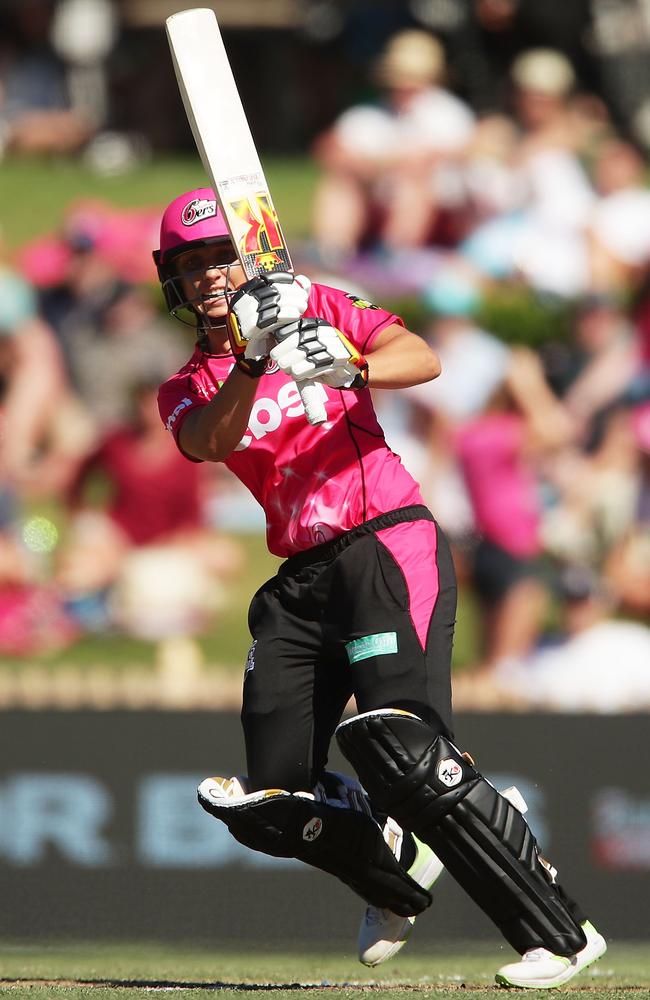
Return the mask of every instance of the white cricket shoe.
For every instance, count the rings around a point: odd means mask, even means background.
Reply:
[[[582,928],[587,938],[587,943],[582,950],[570,958],[555,955],[542,947],[531,949],[525,952],[520,961],[503,966],[496,974],[495,981],[499,986],[538,989],[551,989],[562,985],[603,955],[607,948],[606,942],[589,921],[584,921]]]
[[[360,926],[358,942],[360,962],[370,967],[376,966],[390,959],[403,947],[415,923],[415,916],[402,917],[387,909],[382,909],[369,905],[366,910]],[[443,864],[430,848],[414,837],[416,848],[416,857],[408,873],[422,888],[429,889],[440,875],[443,870]]]

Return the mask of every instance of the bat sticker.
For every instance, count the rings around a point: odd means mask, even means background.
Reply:
[[[232,222],[233,229],[237,235],[237,250],[246,272],[271,272],[281,270],[289,270],[291,265],[289,256],[274,206],[267,191],[261,191],[252,194],[230,199],[225,206],[225,210]]]

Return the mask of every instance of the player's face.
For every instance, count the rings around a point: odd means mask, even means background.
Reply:
[[[229,240],[223,243],[191,248],[179,255],[174,262],[175,270],[181,281],[183,292],[199,314],[212,321],[222,319],[228,311],[228,301],[226,293],[235,289],[245,280],[244,272],[236,258],[233,246]]]

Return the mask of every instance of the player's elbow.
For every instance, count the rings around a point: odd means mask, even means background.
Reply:
[[[413,369],[418,371],[419,381],[423,383],[430,381],[438,377],[441,372],[441,362],[437,351],[422,337],[412,334],[409,341],[411,348],[411,358]]]
[[[438,377],[442,371],[442,367],[439,355],[432,349],[427,347],[427,353],[425,369],[427,373],[426,381],[430,381]]]
[[[441,364],[437,353],[433,350],[423,341],[417,341],[415,339],[411,342],[414,346],[409,358],[408,364],[403,371],[404,381],[396,383],[401,386],[411,386],[426,383],[433,380],[441,374]],[[371,380],[372,378],[372,366],[371,368]]]
[[[193,421],[188,417],[179,434],[179,444],[184,453],[196,459],[206,462],[219,462],[224,460],[233,448],[225,452],[222,437],[213,430],[206,431],[198,415]]]
[[[223,436],[214,434],[209,436],[201,442],[201,455],[197,456],[208,462],[222,462],[234,451],[234,446],[224,440]]]

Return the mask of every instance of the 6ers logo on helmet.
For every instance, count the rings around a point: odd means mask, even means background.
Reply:
[[[191,226],[205,219],[216,215],[216,201],[207,199],[195,198],[186,205],[182,211],[181,218],[183,225],[187,226]]]

